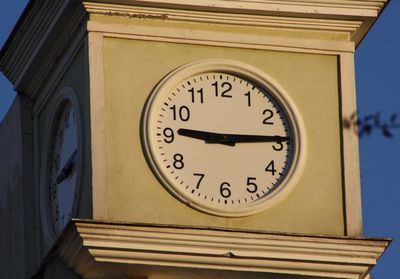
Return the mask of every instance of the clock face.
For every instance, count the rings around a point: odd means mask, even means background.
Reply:
[[[194,71],[186,70],[184,76],[180,71],[179,78],[171,74],[152,92],[145,109],[144,122],[144,139],[145,153],[154,172],[165,187],[182,201],[190,206],[207,213],[223,216],[243,216],[257,212],[265,208],[271,198],[277,194],[287,183],[292,172],[298,146],[293,120],[282,100],[262,82],[246,72],[233,70],[226,66],[221,70],[216,66],[205,70]]]
[[[72,216],[75,196],[77,189],[77,170],[78,148],[78,141],[76,113],[71,103],[67,102],[62,109],[56,124],[56,130],[51,152],[50,169],[50,181],[48,191],[51,222],[55,233],[60,234]]]

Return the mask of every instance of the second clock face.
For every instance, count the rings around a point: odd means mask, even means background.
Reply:
[[[52,156],[50,166],[50,175],[49,196],[52,225],[55,233],[60,234],[72,216],[77,186],[78,137],[77,130],[77,124],[75,111],[71,103],[67,103],[63,108],[56,125],[56,132],[52,149]]]
[[[292,166],[295,150],[295,136],[292,123],[286,109],[266,87],[239,74],[215,71],[208,71],[183,78],[169,88],[163,88],[157,91],[149,102],[146,117],[146,145],[149,159],[156,174],[168,190],[188,205],[205,212],[223,216],[237,216],[248,215],[263,204],[280,189]]]

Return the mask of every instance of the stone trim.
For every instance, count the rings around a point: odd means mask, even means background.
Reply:
[[[355,238],[341,237],[300,235],[201,228],[163,226],[107,222],[101,222],[73,219],[48,257],[60,257],[68,267],[84,278],[104,278],[100,276],[91,277],[100,270],[106,274],[111,270],[115,276],[123,276],[134,273],[136,268],[147,275],[154,271],[154,267],[160,267],[171,272],[192,268],[209,271],[217,270],[242,273],[255,272],[262,274],[291,274],[332,278],[365,278],[390,243],[390,239]]]
[[[293,0],[262,0],[254,1],[232,0],[206,0],[202,1],[184,0],[172,0],[168,1],[152,0],[89,0],[85,2],[53,0],[55,1],[35,1],[30,3],[0,53],[0,68],[15,87],[17,91],[23,92],[32,97],[52,70],[60,57],[67,47],[75,31],[84,22],[87,13],[116,14],[137,17],[144,17],[183,21],[224,24],[296,29],[319,31],[335,31],[348,33],[354,43],[358,45],[388,1],[384,0],[370,0],[366,1],[346,0],[315,0],[311,1]]]

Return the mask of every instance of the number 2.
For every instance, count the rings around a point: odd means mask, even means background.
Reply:
[[[273,111],[269,109],[266,109],[262,112],[264,113],[262,114],[266,116],[263,121],[263,124],[269,125],[273,125],[273,122],[267,120],[270,120],[273,116]]]

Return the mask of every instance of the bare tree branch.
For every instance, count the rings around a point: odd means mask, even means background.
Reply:
[[[393,138],[394,134],[393,130],[400,129],[400,120],[397,113],[392,113],[389,119],[383,120],[379,111],[373,114],[369,114],[362,117],[357,117],[357,113],[355,112],[347,118],[343,118],[343,128],[351,130],[358,133],[359,137],[367,136],[371,135],[374,130],[379,130],[384,137],[389,138]]]

